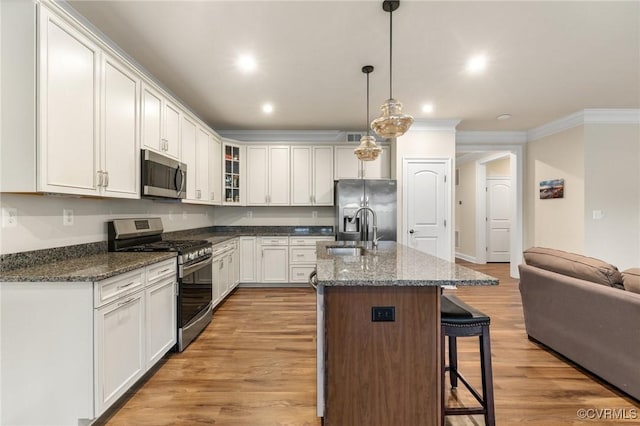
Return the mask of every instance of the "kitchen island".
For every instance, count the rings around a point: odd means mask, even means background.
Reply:
[[[440,295],[442,286],[485,285],[498,285],[497,279],[393,242],[380,242],[376,248],[369,242],[319,242],[317,246],[317,370],[317,410],[325,425],[353,425],[357,424],[378,425],[434,425],[440,423]]]

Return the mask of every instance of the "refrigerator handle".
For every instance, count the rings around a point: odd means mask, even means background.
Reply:
[[[364,197],[360,197],[360,207],[364,207],[365,206],[364,203]]]

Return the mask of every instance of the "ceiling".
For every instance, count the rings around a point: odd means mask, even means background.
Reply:
[[[379,107],[389,95],[389,13],[382,11],[382,1],[72,1],[68,2],[159,80],[216,130],[364,130],[366,125],[366,77],[360,70],[366,64],[374,65],[371,81],[371,120],[379,115]],[[640,108],[640,1],[531,1],[405,1],[393,15],[393,96],[404,104],[404,111],[418,119],[461,119],[458,130],[527,130],[586,108]],[[254,54],[258,69],[252,74],[242,74],[236,67],[237,56],[246,53]],[[467,59],[480,52],[487,56],[487,69],[474,75],[465,70]],[[264,102],[272,102],[275,111],[267,116],[260,108]],[[422,113],[422,104],[430,102],[435,106],[433,113]],[[512,114],[510,120],[495,120],[499,114]]]

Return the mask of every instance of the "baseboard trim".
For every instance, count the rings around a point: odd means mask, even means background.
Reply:
[[[473,263],[478,263],[476,257],[471,256],[461,253],[456,252],[455,255],[456,258],[467,261]]]
[[[244,288],[298,288],[307,287],[311,288],[308,283],[240,283],[237,287]]]

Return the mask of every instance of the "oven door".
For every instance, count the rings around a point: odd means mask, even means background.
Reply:
[[[181,272],[180,277],[178,303],[178,314],[179,328],[185,328],[192,320],[197,319],[199,313],[209,307],[212,300],[212,257],[209,257],[192,265],[180,266]]]

